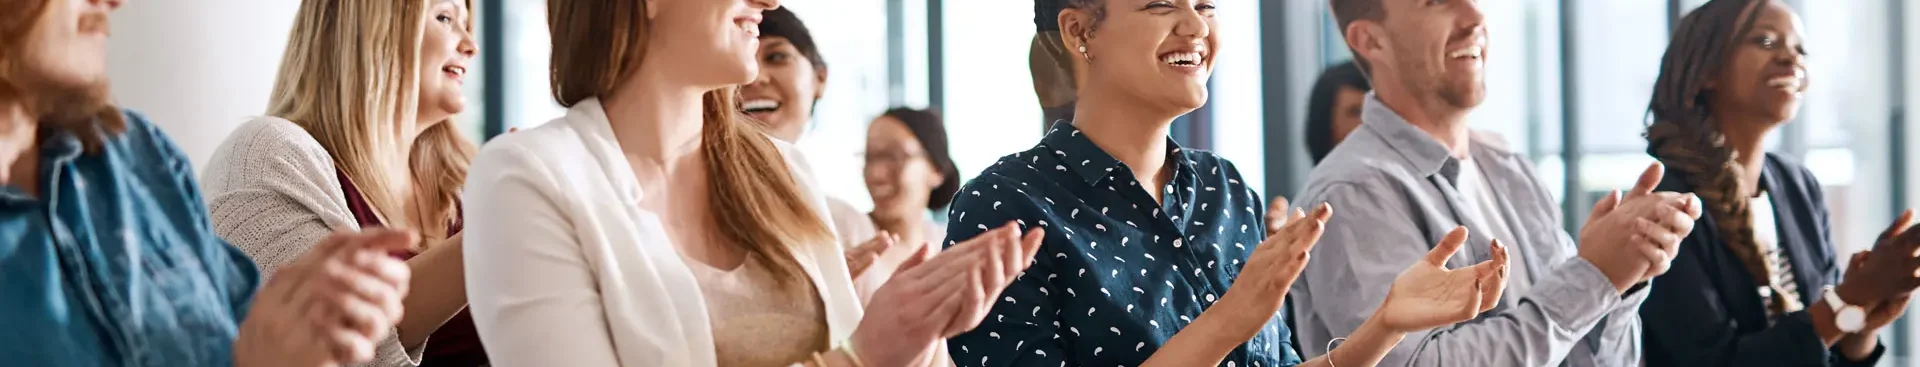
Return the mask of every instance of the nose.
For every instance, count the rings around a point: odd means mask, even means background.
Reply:
[[[99,5],[106,6],[108,11],[113,11],[118,9],[124,4],[125,0],[96,0],[95,2]]]
[[[460,32],[462,37],[456,47],[456,51],[465,58],[471,59],[475,57],[479,51],[472,29],[464,29]]]
[[[1457,5],[1460,13],[1460,21],[1462,25],[1461,33],[1469,35],[1477,35],[1485,31],[1485,12],[1481,9],[1478,1],[1457,1],[1452,3]]]
[[[1789,46],[1784,46],[1776,49],[1775,54],[1774,61],[1779,64],[1790,67],[1802,67],[1804,55],[1802,56],[1799,47]]]
[[[1175,28],[1175,34],[1182,37],[1194,39],[1204,39],[1210,36],[1211,32],[1211,24],[1206,16],[1202,14],[1196,9],[1188,9],[1183,15]]]
[[[753,8],[763,10],[771,10],[781,6],[780,0],[747,0],[748,4]]]

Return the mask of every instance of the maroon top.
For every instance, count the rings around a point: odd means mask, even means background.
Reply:
[[[450,366],[488,366],[488,360],[469,311],[462,309],[431,334],[423,356],[422,367]],[[336,170],[349,209],[363,228],[384,226],[369,204],[365,201],[360,192],[342,172]],[[449,235],[460,232],[463,227],[460,217],[456,216],[448,229]],[[398,252],[394,256],[405,259],[412,257],[414,253]]]

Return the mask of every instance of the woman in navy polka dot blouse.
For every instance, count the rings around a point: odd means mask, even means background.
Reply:
[[[1466,234],[1460,228],[1397,279],[1380,311],[1333,353],[1302,363],[1280,316],[1287,289],[1298,275],[1332,208],[1324,206],[1286,216],[1284,200],[1263,211],[1259,195],[1246,185],[1231,162],[1204,151],[1184,150],[1166,136],[1173,119],[1204,104],[1216,43],[1213,0],[1039,0],[1041,30],[1058,29],[1067,48],[1076,54],[1071,66],[1080,91],[1073,122],[1057,124],[1035,148],[1005,157],[961,189],[951,209],[948,240],[965,240],[1008,222],[1047,233],[1032,266],[1004,291],[986,320],[976,329],[949,340],[949,351],[959,366],[1372,366],[1408,332],[1464,321],[1493,306],[1505,284],[1505,249],[1495,243],[1494,260],[1465,269],[1445,270],[1443,261],[1461,246]]]

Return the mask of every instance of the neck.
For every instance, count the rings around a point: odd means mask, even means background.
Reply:
[[[1157,188],[1165,185],[1165,169],[1168,149],[1166,137],[1173,119],[1179,114],[1153,110],[1145,104],[1123,101],[1102,93],[1083,93],[1075,108],[1074,126],[1098,147],[1127,166],[1146,189],[1158,200],[1161,193]]]
[[[1466,117],[1471,110],[1455,107],[1435,95],[1421,95],[1398,88],[1375,88],[1374,95],[1387,107],[1409,123],[1427,133],[1445,147],[1453,157],[1463,159],[1468,157],[1470,146],[1470,129]],[[1387,82],[1375,84],[1381,86],[1394,85]]]
[[[0,100],[0,186],[15,186],[23,188],[30,194],[35,192],[35,182],[38,172],[38,155],[33,153],[37,149],[38,123],[22,102],[16,101]]]
[[[665,172],[673,172],[679,162],[697,162],[699,150],[703,128],[703,96],[707,89],[670,81],[658,72],[662,68],[643,68],[633,78],[621,84],[611,95],[603,97],[601,101],[616,140],[634,166],[657,166]]]
[[[879,229],[898,235],[903,243],[916,243],[925,241],[925,227],[922,221],[924,214],[913,210],[884,210],[878,208],[869,215]]]
[[[769,134],[788,143],[797,144],[799,140],[804,134],[807,123],[803,122],[792,126],[785,126],[768,130]]]
[[[1741,167],[1740,187],[1749,195],[1757,195],[1757,185],[1762,171],[1765,157],[1764,141],[1766,136],[1777,123],[1770,123],[1748,118],[1720,118],[1717,123],[1727,145],[1735,151],[1734,162]]]

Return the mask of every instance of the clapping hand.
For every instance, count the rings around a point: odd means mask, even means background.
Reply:
[[[377,229],[356,233],[337,233],[325,239],[304,256],[279,270],[256,294],[233,347],[235,364],[241,366],[341,366],[367,361],[374,357],[375,344],[384,339],[403,314],[401,301],[407,290],[411,272],[405,262],[388,254],[409,248],[419,239],[411,232]]]
[[[1904,314],[1912,295],[1911,293],[1900,293],[1880,302],[1861,304],[1851,301],[1847,303],[1857,305],[1869,311],[1866,316],[1862,333],[1871,333],[1887,326]],[[1860,274],[1872,256],[1872,251],[1862,251],[1854,255],[1849,263],[1847,275]],[[1903,215],[1901,222],[1909,222],[1911,218],[1911,212]]]
[[[1836,291],[1848,304],[1863,305],[1874,304],[1894,297],[1907,295],[1920,286],[1920,256],[1915,254],[1920,251],[1920,231],[1907,230],[1913,225],[1913,212],[1909,210],[1901,215],[1894,223],[1881,234],[1870,252],[1872,256],[1856,255],[1856,260],[1844,277],[1842,283],[1836,286]]]
[[[1695,222],[1701,215],[1700,200],[1691,194],[1653,191],[1663,177],[1665,167],[1655,162],[1645,170],[1634,187],[1624,197],[1618,192],[1612,193],[1595,205],[1585,226],[1581,229],[1579,255],[1597,267],[1623,292],[1634,285],[1665,273],[1670,268],[1673,257],[1678,254],[1680,242],[1692,231]]]
[[[845,256],[851,276],[857,279],[864,275],[870,266],[899,241],[899,237],[882,230],[872,239],[845,252]]]
[[[1504,290],[1509,272],[1508,250],[1495,239],[1491,244],[1492,258],[1470,267],[1459,269],[1446,269],[1445,262],[1461,249],[1469,236],[1465,227],[1458,227],[1445,236],[1425,257],[1396,277],[1385,300],[1377,312],[1376,318],[1391,330],[1406,332],[1424,330],[1470,320],[1497,305]]]
[[[1283,302],[1285,296],[1310,259],[1310,253],[1324,232],[1326,224],[1332,213],[1332,206],[1322,203],[1310,214],[1297,209],[1292,214],[1270,213],[1268,219],[1269,223],[1284,219],[1285,224],[1270,234],[1252,253],[1231,290],[1252,289],[1260,305],[1278,309]],[[1285,198],[1275,200],[1275,208],[1284,211]]]
[[[1291,219],[1298,219],[1298,217],[1289,217],[1287,210],[1289,207],[1289,200],[1283,196],[1276,195],[1266,212],[1266,235],[1270,238],[1277,236],[1278,234]]]
[[[1042,242],[1044,231],[1025,232],[1011,222],[1001,227],[976,236],[935,255],[931,246],[920,246],[912,259],[903,263],[898,272],[876,292],[865,316],[853,334],[853,341],[862,353],[863,364],[870,366],[899,366],[926,360],[940,341],[972,329],[982,321],[1002,290],[1030,265]]]

